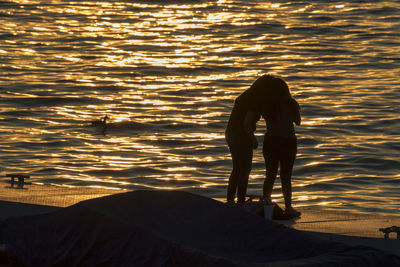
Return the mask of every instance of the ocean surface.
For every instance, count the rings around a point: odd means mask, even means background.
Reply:
[[[256,0],[174,1],[103,1],[16,0],[0,2],[0,174],[18,172],[31,174],[32,182],[64,186],[136,189],[171,189],[184,190],[223,200],[232,164],[223,133],[235,98],[262,74],[269,73],[284,78],[302,107],[303,125],[296,128],[299,147],[293,175],[293,197],[295,206],[313,206],[323,209],[398,216],[400,204],[400,1],[260,1]],[[248,193],[261,194],[265,171],[261,148],[255,151]],[[282,205],[280,182],[277,178],[273,198]],[[109,117],[107,129],[91,124],[107,115]],[[261,144],[266,123],[260,121],[256,132]]]

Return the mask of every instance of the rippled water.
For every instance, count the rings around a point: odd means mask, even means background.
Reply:
[[[270,73],[283,77],[302,106],[303,125],[296,128],[299,141],[299,152],[294,171],[294,201],[296,205],[317,206],[326,209],[397,214],[399,208],[400,160],[400,88],[398,79],[400,75],[400,1],[228,1],[35,1],[0,1],[0,157],[2,172],[29,172],[36,182],[73,186],[95,186],[133,189],[154,188],[187,190],[220,199],[224,199],[227,180],[231,170],[231,160],[224,138],[224,131],[234,99],[260,75]],[[260,194],[264,176],[264,165],[261,151],[256,151],[249,188],[250,193]],[[111,118],[105,135],[100,127],[92,126],[91,122],[107,115]],[[282,201],[278,179],[274,195],[277,201]],[[265,126],[260,121],[257,132],[260,142]]]

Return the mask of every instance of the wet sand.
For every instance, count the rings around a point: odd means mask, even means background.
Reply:
[[[12,187],[8,180],[0,180],[0,200],[5,201],[51,206],[62,207],[66,207],[81,201],[113,194],[118,193],[126,192],[126,190],[121,190],[90,187],[72,187],[53,185],[31,184],[27,183],[21,188],[16,185]]]

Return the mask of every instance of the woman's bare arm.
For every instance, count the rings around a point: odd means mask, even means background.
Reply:
[[[301,123],[300,106],[297,101],[293,98],[292,99],[292,107],[293,117],[295,124],[299,126]]]

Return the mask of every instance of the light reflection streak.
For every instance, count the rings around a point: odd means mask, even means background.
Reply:
[[[317,118],[311,119],[307,121],[303,121],[302,124],[305,125],[316,125],[314,124],[320,125],[324,125],[324,123],[330,121],[334,119],[335,118],[329,117],[325,117],[327,118]]]
[[[320,162],[310,162],[312,163],[308,163],[303,166],[311,166],[320,164]]]
[[[183,167],[175,167],[167,168],[167,171],[170,172],[182,171],[197,170],[197,168],[185,166],[181,166]]]

